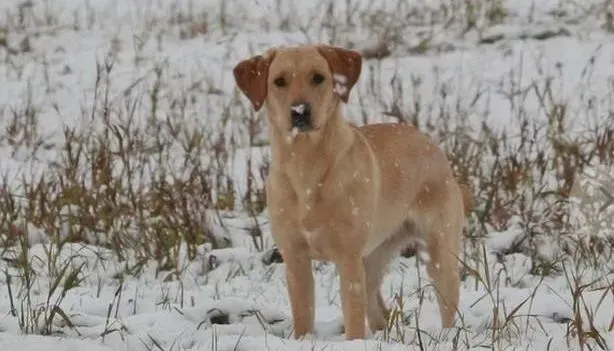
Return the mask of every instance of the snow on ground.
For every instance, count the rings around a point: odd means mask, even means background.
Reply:
[[[614,36],[602,27],[605,21],[598,1],[499,1],[508,12],[502,23],[483,26],[483,13],[476,26],[485,28],[460,37],[468,8],[453,1],[385,1],[377,4],[366,1],[337,2],[331,10],[327,2],[274,1],[174,0],[142,1],[97,0],[68,2],[5,0],[0,5],[0,63],[0,126],[7,131],[12,111],[23,111],[29,100],[37,112],[38,133],[44,135],[45,145],[34,156],[0,136],[0,171],[9,182],[34,177],[47,169],[64,139],[63,126],[101,129],[100,106],[95,106],[96,64],[113,63],[111,73],[99,75],[109,88],[108,97],[116,106],[152,91],[158,67],[162,72],[161,111],[170,111],[172,98],[184,94],[191,99],[185,122],[198,129],[212,126],[227,130],[239,141],[231,169],[237,176],[237,192],[245,187],[246,158],[253,157],[254,169],[266,158],[267,148],[245,148],[246,129],[241,123],[251,112],[235,90],[231,69],[237,61],[274,45],[334,40],[366,48],[384,35],[365,26],[378,11],[389,24],[402,19],[400,43],[386,59],[365,61],[363,75],[346,110],[357,122],[385,120],[383,113],[396,102],[404,106],[418,106],[424,117],[460,113],[471,126],[486,120],[499,128],[512,128],[521,112],[538,120],[547,117],[535,94],[513,98],[522,108],[510,105],[509,93],[544,88],[549,80],[555,101],[567,100],[577,128],[610,117],[614,76]],[[217,222],[216,231],[229,230],[234,247],[214,250],[202,245],[196,259],[188,262],[183,253],[178,275],[157,271],[155,262],[137,262],[136,256],[120,261],[110,249],[69,243],[57,254],[43,239],[35,239],[27,255],[35,273],[29,301],[18,299],[19,247],[4,252],[0,268],[6,278],[0,279],[0,350],[278,350],[408,350],[422,345],[425,350],[479,349],[563,350],[579,347],[570,323],[577,317],[587,329],[590,321],[610,348],[614,343],[614,295],[607,288],[582,291],[579,295],[586,305],[574,306],[574,278],[562,273],[541,277],[530,272],[536,257],[511,249],[524,235],[518,228],[492,233],[480,249],[464,253],[469,272],[463,283],[459,321],[453,330],[440,330],[437,308],[424,267],[413,258],[396,258],[381,288],[391,305],[397,293],[403,297],[406,325],[388,335],[370,335],[368,341],[343,341],[338,283],[333,265],[314,262],[317,285],[317,336],[299,342],[288,337],[291,327],[282,263],[269,264],[245,233],[250,221],[239,212],[222,216],[225,226]],[[20,328],[20,317],[39,310],[27,307],[47,304],[56,300],[72,325],[57,313],[48,336],[25,335]],[[51,285],[65,261],[73,268],[82,265],[82,282],[63,297],[57,290],[49,295]],[[583,283],[597,277],[612,281],[612,261],[597,268],[568,267],[568,272],[580,273]],[[265,211],[260,217],[266,249],[272,246]],[[145,98],[136,105],[136,116],[147,116],[152,104]],[[559,33],[549,40],[534,39],[548,31]],[[126,267],[138,267],[138,274],[127,274]],[[441,20],[443,5],[451,9]],[[151,118],[170,118],[162,112]]]

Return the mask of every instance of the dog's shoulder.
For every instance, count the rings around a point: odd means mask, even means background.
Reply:
[[[368,135],[372,135],[384,133],[384,134],[391,133],[397,134],[402,133],[412,133],[418,131],[412,123],[408,122],[381,122],[379,123],[367,124],[357,127],[363,134]]]
[[[356,131],[365,137],[371,145],[376,147],[381,146],[383,147],[387,145],[390,146],[396,145],[395,149],[404,145],[409,146],[413,144],[422,144],[428,142],[427,138],[416,128],[410,123],[375,123],[356,127]]]

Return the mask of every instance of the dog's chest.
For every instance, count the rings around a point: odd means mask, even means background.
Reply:
[[[305,189],[304,195],[299,197],[299,221],[298,225],[300,234],[308,246],[312,258],[322,260],[332,260],[339,246],[334,231],[336,218],[330,210],[329,204],[324,200],[320,191],[323,189],[315,183],[314,187]]]
[[[333,255],[335,251],[334,247],[335,243],[331,239],[330,235],[327,235],[325,228],[309,229],[302,229],[301,234],[307,243],[309,248],[310,255],[313,259],[322,260],[331,260],[335,257]]]

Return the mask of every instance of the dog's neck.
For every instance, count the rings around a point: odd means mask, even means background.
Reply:
[[[271,149],[272,157],[271,172],[278,172],[286,176],[297,192],[319,186],[334,167],[338,160],[345,155],[353,143],[355,136],[352,126],[343,119],[341,107],[339,105],[325,123],[319,130],[307,133],[300,133],[292,137],[291,133],[279,130],[269,116],[269,131],[271,142]]]

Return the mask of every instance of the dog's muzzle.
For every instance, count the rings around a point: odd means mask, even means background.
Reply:
[[[299,132],[304,132],[309,131],[313,129],[312,121],[311,108],[311,104],[304,102],[297,102],[291,105],[291,115],[292,129],[297,128]]]

